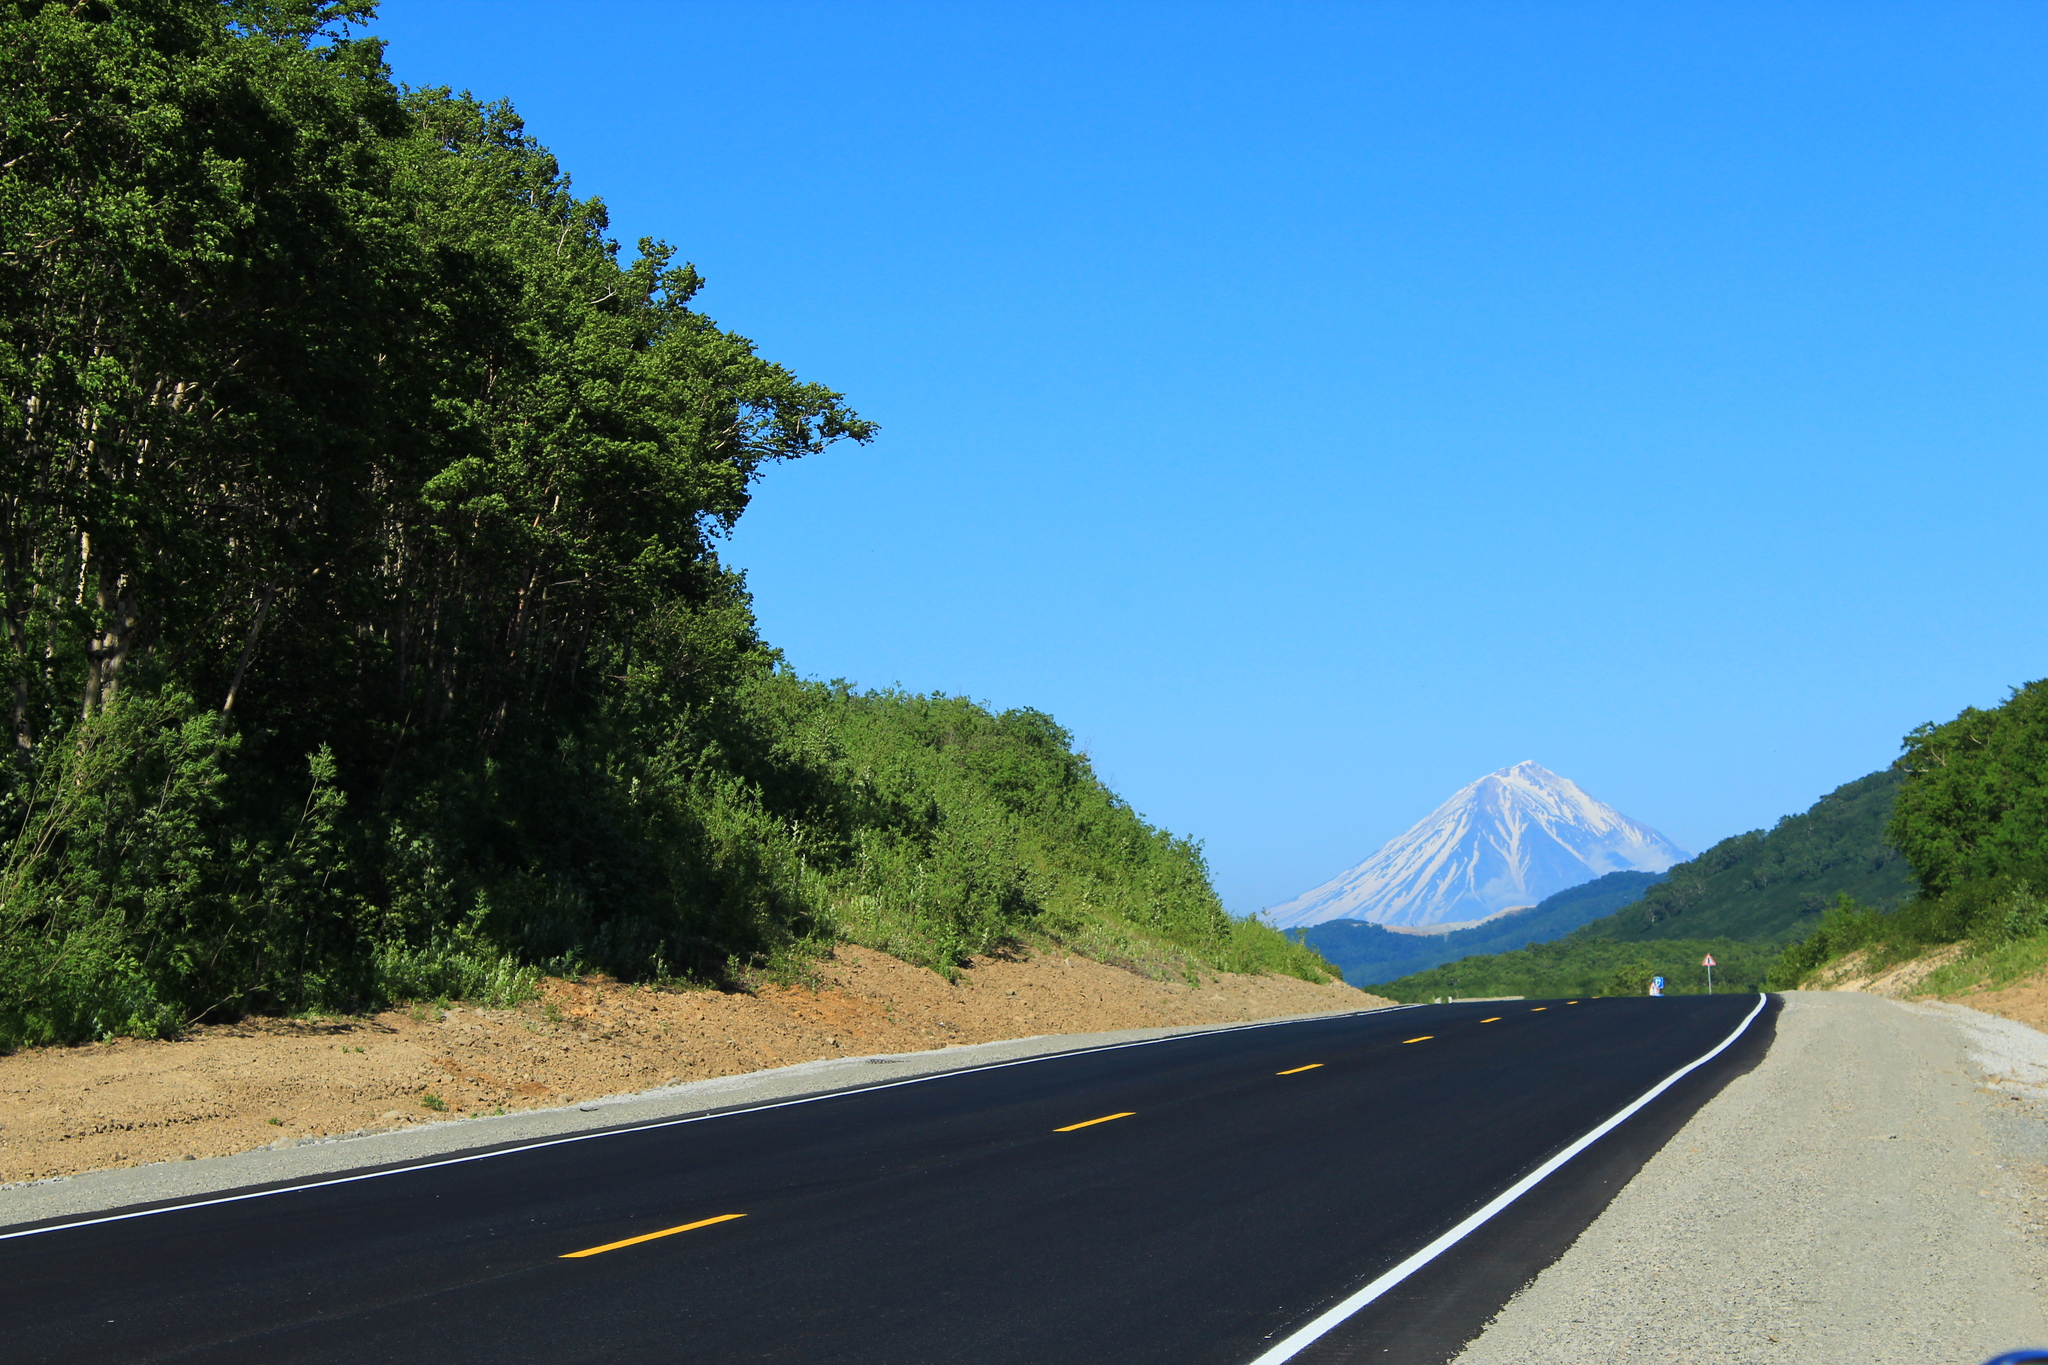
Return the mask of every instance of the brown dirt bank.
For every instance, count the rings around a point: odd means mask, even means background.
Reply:
[[[2048,1032],[2048,976],[2036,976],[2002,988],[1944,995],[1938,998],[1948,1002],[1962,1004],[1976,1010],[2004,1017]]]
[[[1875,973],[1869,971],[1867,950],[1857,949],[1818,972],[1806,989],[1866,993],[1898,1000],[1939,1001],[1961,1005],[2048,1031],[2048,972],[2035,973],[1995,988],[1983,987],[1937,994],[1924,993],[1918,988],[1933,972],[1965,956],[1969,947],[1958,944],[1938,948]]]
[[[1151,980],[1083,958],[1049,955],[977,960],[956,984],[876,951],[844,946],[822,965],[820,989],[768,987],[755,994],[650,990],[603,981],[546,981],[541,998],[515,1009],[393,1010],[371,1017],[306,1020],[257,1019],[199,1030],[176,1042],[128,1040],[0,1055],[0,1183],[236,1152],[310,1136],[385,1129],[462,1114],[539,1107],[830,1057],[912,1051],[1036,1035],[1243,1021],[1392,1003],[1337,982],[1319,987],[1285,976],[1214,975],[1198,988]]]

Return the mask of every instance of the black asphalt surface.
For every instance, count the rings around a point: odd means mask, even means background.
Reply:
[[[1463,1003],[1234,1030],[1051,1058],[572,1141],[346,1183],[0,1240],[0,1357],[10,1362],[491,1362],[673,1361],[1021,1365],[1082,1361],[1241,1365],[1431,1241],[1736,1029],[1757,996]],[[1441,1361],[1576,1233],[1691,1110],[1759,1056],[1769,1037],[1769,1010],[1743,1038],[1299,1360]],[[568,1254],[732,1213],[740,1217],[578,1258]]]

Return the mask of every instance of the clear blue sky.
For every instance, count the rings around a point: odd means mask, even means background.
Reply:
[[[1046,709],[1077,733],[1110,781],[1152,820],[1204,840],[1225,901],[1241,912],[1278,902],[1357,861],[1475,775],[1530,757],[1694,849],[1784,815],[1893,758],[1903,731],[2045,674],[2048,297],[2048,6],[2032,3],[995,4],[549,4],[387,0],[379,27],[400,78],[510,99],[630,242],[665,237],[708,276],[704,310],[883,425],[877,442],[771,470],[726,554],[749,573],[765,633],[802,672]]]

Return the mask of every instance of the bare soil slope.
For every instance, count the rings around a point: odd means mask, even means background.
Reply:
[[[456,1115],[540,1107],[830,1057],[912,1051],[1036,1035],[1240,1021],[1392,1004],[1340,983],[1317,986],[1282,976],[1214,976],[1197,988],[1149,979],[1083,958],[1052,955],[977,960],[955,983],[877,952],[845,946],[823,965],[819,989],[770,988],[751,994],[650,991],[603,981],[547,981],[541,998],[515,1010],[423,1007],[362,1018],[264,1020],[201,1029],[176,1042],[128,1040],[0,1055],[0,1183],[33,1180],[97,1169],[233,1153],[305,1137],[384,1129]]]
[[[2000,989],[1978,991],[1941,997],[1945,1001],[1964,1004],[1973,1009],[2030,1025],[2048,1032],[2048,976],[2037,976]]]
[[[2037,1029],[2048,1030],[2048,972],[2036,973],[1999,987],[1931,994],[1919,988],[1935,971],[1965,956],[1965,945],[1951,945],[1875,972],[1870,971],[1864,949],[1851,952],[1818,973],[1807,989],[1869,993],[1893,999],[1935,1001],[1964,1005],[1971,1009],[2027,1024]]]

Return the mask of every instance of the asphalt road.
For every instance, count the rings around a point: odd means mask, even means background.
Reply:
[[[1758,1007],[1757,996],[1464,1003],[1237,1029],[952,1073],[804,1101],[601,1134],[112,1221],[15,1230],[0,1238],[0,1353],[9,1362],[561,1362],[651,1360],[1016,1365],[1077,1361],[1248,1364],[1425,1248],[1727,1037]],[[1409,1278],[1293,1357],[1306,1365],[1344,1360],[1441,1361],[1562,1248],[1690,1111],[1762,1054],[1768,1010],[1742,1036]]]

